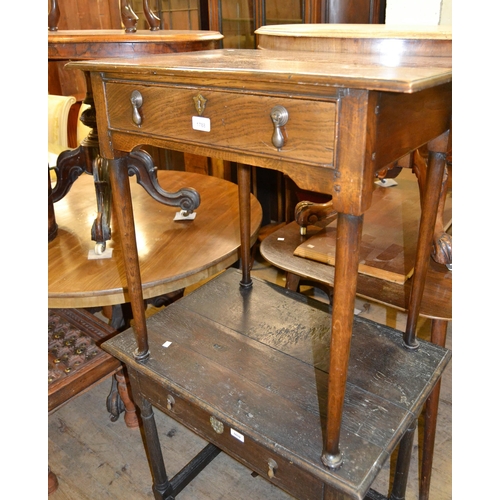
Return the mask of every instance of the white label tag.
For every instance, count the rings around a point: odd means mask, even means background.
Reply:
[[[190,220],[194,220],[196,216],[196,212],[192,212],[191,214],[188,214],[184,212],[180,211],[181,212],[176,212],[174,217],[174,221],[179,221],[184,220],[188,221]]]
[[[163,347],[167,348],[173,343],[170,341],[166,341],[163,345],[162,343]]]
[[[192,119],[192,126],[194,130],[197,130],[205,132],[210,132],[211,128],[211,124],[209,118],[197,116],[193,116]]]
[[[231,435],[237,439],[242,442],[244,442],[244,435],[243,435],[237,431],[231,428],[230,431]]]
[[[95,249],[89,250],[88,255],[88,259],[91,260],[108,259],[112,257],[113,252],[113,248],[107,248],[100,254],[95,253]]]
[[[389,179],[381,179],[377,181],[374,183],[382,187],[392,187],[397,185],[397,181],[391,178],[387,178]]]

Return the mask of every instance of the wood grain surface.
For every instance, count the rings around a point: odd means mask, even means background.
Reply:
[[[420,217],[420,195],[416,178],[409,169],[403,169],[396,179],[397,185],[390,187],[375,186],[371,206],[364,216],[363,232],[360,255],[359,272],[364,274],[400,284],[404,283],[413,273]],[[300,244],[294,251],[294,255],[335,266],[335,256],[336,220]],[[444,213],[445,231],[451,224],[451,197],[448,196]]]
[[[201,204],[193,221],[173,221],[178,208],[165,206],[155,201],[131,178],[131,184],[144,298],[150,298],[188,286],[212,275],[238,261],[240,243],[238,197],[237,185],[214,177],[178,171],[159,171],[158,176],[161,187],[170,192],[186,187],[194,187],[201,195]],[[93,181],[90,176],[82,175],[74,184],[69,194],[55,205],[55,216],[59,227],[57,237],[48,245],[48,287],[49,307],[85,307],[109,305],[128,302],[128,294],[119,235],[112,215],[112,238],[106,246],[114,251],[110,259],[89,260],[88,256],[96,244],[91,239],[91,226],[97,211]],[[256,239],[262,216],[262,210],[257,200],[252,195],[252,244]]]

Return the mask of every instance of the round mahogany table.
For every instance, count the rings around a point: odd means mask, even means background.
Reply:
[[[238,260],[240,243],[238,196],[238,185],[215,177],[192,173],[160,170],[157,175],[161,187],[167,191],[174,192],[182,188],[191,187],[199,192],[201,201],[194,220],[173,221],[175,214],[181,210],[177,207],[170,207],[157,202],[131,177],[131,187],[144,300],[175,291],[197,283],[230,266]],[[89,255],[95,256],[95,243],[91,238],[91,226],[97,212],[94,184],[92,176],[83,174],[73,185],[69,193],[54,205],[58,230],[56,238],[48,244],[48,308],[68,308],[99,307],[125,303],[129,301],[121,247],[117,225],[112,233],[112,238],[107,244],[107,250],[112,249],[112,258],[89,259]],[[255,243],[262,218],[262,209],[256,198],[251,196],[251,243]],[[110,221],[113,227],[114,213]]]

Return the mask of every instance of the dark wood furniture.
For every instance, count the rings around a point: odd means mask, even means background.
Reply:
[[[330,471],[320,460],[328,411],[326,400],[330,346],[331,313],[328,307],[282,288],[254,278],[252,287],[238,290],[242,273],[230,269],[149,319],[148,330],[151,355],[145,364],[134,359],[135,342],[133,330],[129,330],[107,342],[104,348],[127,365],[135,401],[146,418],[145,433],[155,434],[151,403],[248,467],[298,499],[346,498],[385,498],[368,489],[397,444],[418,416],[429,390],[437,381],[450,356],[439,347],[423,342],[417,354],[406,349],[401,341],[401,333],[364,319],[354,319],[353,333],[340,440],[342,444],[342,466]],[[179,491],[174,477],[169,485],[162,463],[160,443],[150,440],[148,450],[158,471],[154,478],[155,498],[174,498]],[[394,498],[404,498],[397,489]]]
[[[121,363],[100,348],[100,342],[115,335],[117,331],[106,323],[84,309],[48,309],[48,381],[49,385],[48,402],[48,409],[49,413],[56,410],[64,404],[102,380],[114,374],[117,382],[113,386],[108,403],[108,408],[113,420],[117,419],[122,411],[126,411],[124,418],[128,427],[139,427],[134,405],[128,393]],[[116,397],[119,392],[120,398]]]
[[[229,385],[225,373],[208,370],[206,356],[234,341],[236,352],[244,353],[255,303],[243,299],[266,292],[250,278],[249,205],[249,165],[284,171],[303,189],[329,191],[338,214],[337,269],[331,319],[326,322],[331,330],[330,351],[323,374],[326,385],[317,387],[317,374],[313,375],[308,389],[323,405],[325,418],[316,420],[316,445],[308,450],[310,461],[296,445],[284,443],[259,420],[261,441],[272,460],[268,477],[276,477],[274,462],[293,463],[293,471],[303,479],[280,484],[299,498],[308,498],[299,485],[314,485],[314,495],[324,498],[361,498],[368,492],[370,481],[402,437],[400,460],[394,488],[396,497],[404,491],[414,420],[438,380],[450,354],[438,346],[415,342],[415,328],[421,301],[448,142],[451,113],[451,33],[441,29],[407,32],[387,27],[360,26],[357,30],[338,31],[338,52],[327,54],[262,50],[223,50],[123,60],[76,62],[69,66],[91,72],[98,126],[108,130],[108,137],[100,142],[104,163],[109,170],[115,203],[121,208],[119,222],[135,326],[103,346],[122,360],[135,372],[134,397],[147,417],[146,442],[152,462],[155,498],[172,498],[178,487],[167,480],[150,404],[169,410],[168,392],[174,392],[194,405],[189,412],[182,410],[176,417],[197,429],[208,440],[222,446],[220,438],[189,422],[199,410],[215,417],[214,428],[230,427],[253,443],[257,439],[247,420],[254,414],[283,415],[285,434],[299,440],[304,419],[279,397],[259,398],[246,407],[247,386],[233,391],[239,376],[249,377],[243,354]],[[216,320],[189,319],[197,304],[190,306],[190,296],[165,309],[166,324],[179,324],[185,336],[201,321],[208,350],[185,378],[167,375],[170,360],[178,356],[148,337],[136,247],[127,171],[132,149],[139,144],[149,144],[238,162],[243,273],[217,292],[208,285],[209,303]],[[364,212],[369,209],[375,172],[427,142],[429,151],[429,168],[406,334],[388,331],[381,337],[392,338],[405,358],[402,362],[375,346],[383,327],[371,324],[365,346],[373,360],[387,359],[399,371],[393,380],[404,383],[404,397],[413,390],[400,378],[412,360],[422,367],[430,349],[438,355],[427,376],[410,378],[418,383],[418,397],[406,399],[410,404],[391,427],[396,433],[386,433],[387,417],[372,427],[374,434],[383,433],[376,461],[363,462],[363,453],[351,458],[351,441],[341,437],[356,431],[341,426],[349,408],[348,373],[353,333],[358,254]],[[272,394],[274,384],[285,385],[299,366],[269,340],[277,369],[285,355],[284,371],[274,372],[269,358],[273,380],[265,383]],[[238,448],[225,446],[224,450],[261,472],[257,458],[264,450],[258,446]],[[291,323],[294,336],[315,329],[312,305],[302,312],[303,323]],[[266,301],[258,302],[260,324],[266,332],[269,309],[280,303],[274,290]],[[134,124],[130,97],[133,92],[142,93],[141,128]],[[207,400],[196,389],[196,384],[211,375],[215,397]],[[293,312],[301,298],[287,296],[279,311]],[[374,397],[371,371],[358,384]],[[234,412],[220,408],[227,395],[236,399]],[[359,404],[355,406],[361,428],[368,417]],[[396,60],[383,50],[397,46],[402,50]],[[196,354],[190,347],[180,357],[187,360]],[[231,319],[233,310],[235,319],[246,327],[238,331]],[[173,115],[161,113],[162,105],[168,105]],[[403,398],[399,388],[394,404]],[[167,330],[160,337],[168,341]]]

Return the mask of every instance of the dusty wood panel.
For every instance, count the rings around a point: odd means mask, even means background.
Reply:
[[[327,472],[321,462],[322,432],[325,413],[326,372],[319,367],[327,363],[330,322],[328,307],[311,307],[305,297],[276,288],[255,279],[251,290],[239,290],[239,272],[230,270],[148,320],[151,357],[145,365],[133,362],[135,342],[130,330],[108,343],[105,348],[142,374],[142,391],[158,406],[166,408],[166,389],[171,388],[184,401],[206,413],[204,429],[202,419],[193,423],[195,411],[181,413],[179,420],[245,463],[250,464],[266,449],[294,463],[308,473],[356,498],[365,493],[399,440],[405,428],[418,414],[430,389],[446,365],[449,355],[437,346],[424,344],[418,354],[403,347],[400,333],[364,320],[355,321],[341,438],[346,460],[338,471]],[[214,434],[207,421],[210,414],[238,431],[257,446],[254,454],[243,447],[235,450],[232,441]],[[287,478],[283,478],[284,489],[290,488]],[[167,348],[162,345],[167,341],[172,343]]]

